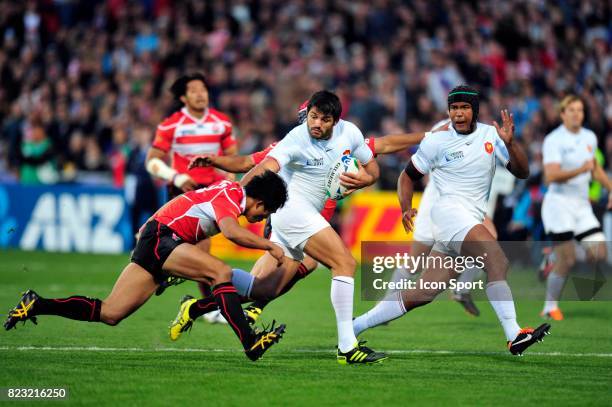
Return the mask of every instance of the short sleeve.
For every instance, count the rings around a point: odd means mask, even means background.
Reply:
[[[433,138],[428,137],[423,140],[420,145],[418,149],[411,159],[413,164],[417,170],[421,173],[425,175],[432,171],[435,167],[437,161],[436,158],[436,152],[437,148]]]
[[[496,131],[495,138],[495,142],[494,151],[497,158],[501,161],[504,166],[507,166],[509,161],[510,161],[509,153],[505,143],[504,142],[499,136]]]
[[[371,151],[374,157],[378,156],[377,155],[375,149],[375,137],[369,137],[365,139],[365,142],[367,146]]]
[[[300,155],[300,145],[297,132],[299,128],[299,126],[289,133],[269,152],[267,156],[275,159],[281,168],[292,162],[297,160]]]
[[[162,122],[156,129],[155,137],[152,146],[163,151],[168,152],[171,148],[175,131],[176,125],[165,125]]]
[[[266,147],[265,149],[251,154],[251,158],[253,161],[255,165],[256,165],[262,162],[267,156],[271,150],[275,147],[277,143],[273,143]]]
[[[368,163],[374,156],[373,152],[368,146],[365,141],[362,133],[357,126],[349,122],[345,122],[346,130],[350,132],[350,136],[352,143],[352,155],[364,164]]]
[[[561,154],[560,147],[556,141],[553,137],[549,135],[545,138],[542,151],[543,155],[543,163],[544,165],[552,163],[561,163]]]
[[[242,194],[237,190],[230,190],[224,189],[222,194],[217,195],[211,202],[211,204],[215,213],[215,218],[218,225],[220,220],[226,217],[230,217],[237,219],[241,214],[240,204],[242,199]]]
[[[221,147],[224,151],[225,150],[234,145],[237,143],[235,138],[233,134],[233,127],[230,122],[225,125],[226,129],[226,130],[221,139]]]

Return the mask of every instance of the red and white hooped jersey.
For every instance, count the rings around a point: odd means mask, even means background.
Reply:
[[[328,199],[325,203],[324,207],[321,212],[321,214],[325,219],[325,220],[329,221],[335,212],[337,205],[337,201],[332,199]],[[263,161],[271,150],[275,147],[278,142],[276,142],[269,145],[264,149],[260,151],[250,154],[255,166]],[[375,137],[365,138],[365,143],[376,157],[375,146]]]
[[[246,202],[246,193],[239,183],[223,180],[209,187],[187,192],[175,198],[160,208],[154,215],[154,219],[170,228],[188,243],[195,243],[220,233],[218,224],[221,219],[229,216],[236,219],[244,213]]]
[[[227,116],[210,107],[200,120],[190,115],[186,108],[182,108],[163,121],[157,128],[155,137],[152,146],[166,152],[171,152],[171,166],[180,173],[185,173],[192,177],[197,184],[209,185],[226,177],[211,167],[198,167],[188,170],[188,164],[194,156],[207,154],[216,155],[222,155],[224,150],[237,143],[232,134],[232,125]]]

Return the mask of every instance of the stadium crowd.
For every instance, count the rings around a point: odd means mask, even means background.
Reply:
[[[295,123],[297,107],[313,92],[325,87],[339,93],[343,104],[343,118],[356,122],[367,136],[428,129],[445,116],[447,91],[457,84],[468,83],[480,89],[483,97],[479,119],[490,124],[505,106],[514,113],[518,136],[530,153],[531,178],[500,203],[509,234],[534,233],[534,208],[541,200],[541,144],[545,135],[559,125],[557,103],[567,92],[579,95],[585,101],[586,125],[598,135],[601,158],[607,165],[612,158],[612,21],[609,2],[602,0],[455,1],[343,0],[174,1],[168,0],[0,0],[0,180],[18,180],[23,183],[100,182],[124,186],[126,173],[148,178],[143,166],[144,156],[158,123],[176,107],[167,88],[181,73],[197,71],[206,73],[211,105],[231,117],[242,154],[253,152],[282,137]],[[399,172],[406,162],[410,152],[381,158],[382,175],[378,187],[394,190]]]

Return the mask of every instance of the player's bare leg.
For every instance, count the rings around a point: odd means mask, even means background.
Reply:
[[[12,328],[20,320],[24,321],[30,319],[35,323],[37,315],[54,315],[76,320],[92,322],[102,322],[112,326],[116,325],[135,311],[150,298],[158,286],[152,275],[136,263],[131,263],[126,266],[116,282],[109,296],[103,300],[76,295],[67,298],[55,299],[48,299],[41,297],[30,289],[23,295],[19,305],[11,311],[4,325],[7,330]]]
[[[310,257],[329,268],[332,273],[331,300],[336,316],[338,336],[338,349],[337,358],[340,364],[365,363],[376,363],[386,359],[385,355],[374,351],[361,345],[357,340],[353,330],[353,319],[354,275],[356,263],[350,252],[336,232],[331,227],[327,227],[311,237],[306,244],[304,250]]]
[[[109,296],[102,301],[100,316],[100,321],[110,325],[116,325],[134,312],[148,300],[158,287],[152,275],[136,263],[131,263],[126,266],[116,282]]]
[[[427,247],[427,253],[429,253],[429,267],[425,270],[417,281],[417,285],[415,289],[398,291],[394,291],[387,294],[385,298],[369,311],[356,318],[353,322],[354,331],[357,336],[366,330],[387,323],[400,317],[413,309],[427,304],[433,300],[443,289],[432,287],[441,287],[431,283],[448,283],[451,278],[455,278],[457,274],[453,270],[440,267],[445,263],[442,261],[436,261],[435,258],[447,256],[433,249],[432,251],[430,246],[422,245],[423,248]]]
[[[211,241],[210,239],[206,239],[200,241],[196,243],[196,246],[205,253],[210,254],[211,245]],[[199,290],[202,295],[202,297],[211,296],[211,291],[210,286],[211,285],[200,282],[199,281],[198,286]]]
[[[529,328],[522,330],[516,320],[516,313],[511,290],[506,280],[509,263],[501,247],[486,228],[481,224],[473,227],[467,234],[461,247],[461,255],[465,256],[480,257],[484,263],[488,281],[486,289],[487,296],[502,326],[507,339],[510,352],[514,354],[522,354],[523,350],[537,341],[540,341],[550,328],[549,324],[544,324],[534,330]]]
[[[547,287],[545,301],[541,316],[561,321],[564,317],[559,308],[558,303],[566,281],[569,274],[576,262],[575,244],[573,240],[567,241],[555,242],[553,248],[555,258],[555,262],[551,271],[546,278]]]

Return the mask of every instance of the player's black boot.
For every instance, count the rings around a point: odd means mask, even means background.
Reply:
[[[462,305],[464,309],[467,313],[476,317],[480,315],[480,311],[474,302],[470,293],[454,293],[452,297],[455,301]]]
[[[345,353],[341,352],[338,348],[337,353],[337,359],[338,363],[343,365],[354,364],[371,364],[380,363],[387,359],[386,353],[377,352],[365,346],[366,341],[359,341],[356,347]]]
[[[534,329],[530,328],[526,328],[521,330],[516,338],[512,341],[508,341],[508,348],[510,352],[514,355],[521,356],[524,351],[533,344],[537,342],[542,342],[544,337],[545,336],[550,334],[549,331],[551,327],[549,323],[545,323]]]
[[[279,342],[286,330],[286,325],[282,324],[275,328],[275,321],[273,321],[270,328],[264,328],[264,330],[256,333],[255,340],[252,346],[245,351],[246,356],[253,361],[255,361],[262,357],[265,352],[275,344]]]
[[[30,320],[35,324],[37,324],[36,317],[32,315],[33,311],[33,307],[37,300],[41,297],[32,290],[27,290],[22,296],[18,304],[11,310],[9,312],[8,316],[3,325],[6,330],[9,330],[16,327],[17,322],[22,321]]]

